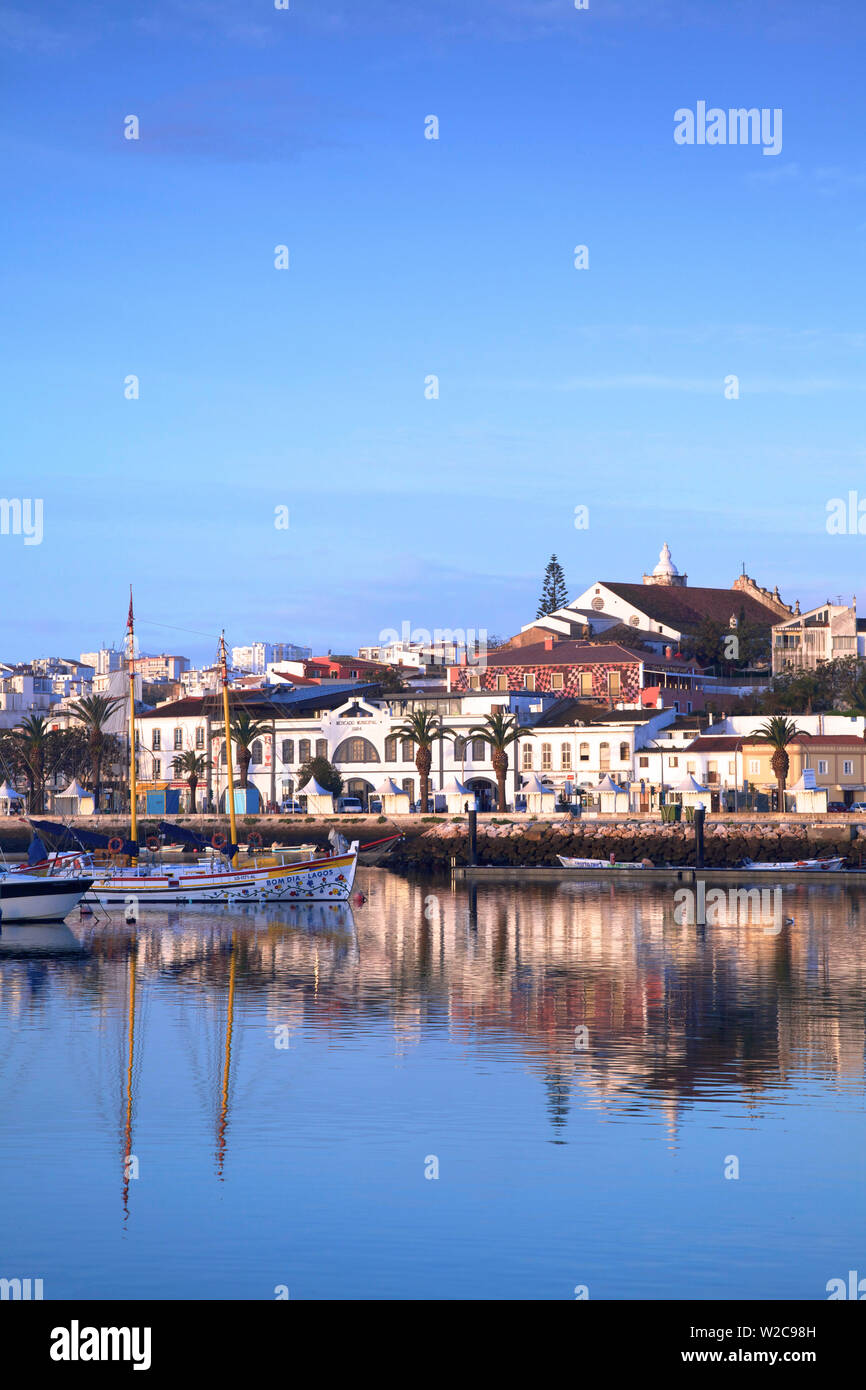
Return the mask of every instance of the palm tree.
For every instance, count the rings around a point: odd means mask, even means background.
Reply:
[[[88,740],[88,747],[91,765],[92,786],[94,797],[94,809],[98,812],[100,808],[102,763],[106,744],[106,725],[116,709],[124,703],[124,698],[115,696],[92,695],[81,698],[69,705],[69,711],[86,729]]]
[[[784,812],[784,796],[786,781],[790,763],[787,747],[794,739],[800,736],[801,732],[794,721],[783,715],[774,715],[755,731],[754,737],[767,741],[774,749],[771,761],[772,768],[777,780],[778,794],[778,809]]]
[[[486,716],[484,724],[470,729],[467,736],[471,738],[482,738],[492,749],[492,762],[497,781],[498,791],[498,810],[503,813],[507,809],[505,784],[509,761],[507,749],[514,744],[524,735],[535,736],[531,729],[519,725],[516,714],[511,714],[501,708],[497,708]]]
[[[190,812],[194,814],[196,809],[196,793],[199,780],[205,773],[210,765],[210,760],[203,755],[198,754],[191,750],[187,750],[175,756],[172,762],[172,769],[175,775],[186,779],[190,794]]]
[[[20,744],[30,788],[30,810],[40,814],[44,809],[44,792],[46,752],[49,740],[49,727],[45,716],[30,715],[23,719],[15,732]]]
[[[412,712],[406,719],[403,725],[391,732],[398,737],[411,739],[417,746],[415,764],[419,774],[420,786],[420,803],[422,814],[426,813],[429,789],[429,780],[432,761],[432,746],[436,739],[446,737],[453,739],[456,737],[455,731],[442,725],[438,716],[433,710],[421,709]]]
[[[255,740],[270,733],[271,727],[269,723],[252,719],[246,711],[242,711],[230,720],[231,741],[237,746],[237,760],[241,789],[247,789],[249,767],[252,760],[252,746]]]

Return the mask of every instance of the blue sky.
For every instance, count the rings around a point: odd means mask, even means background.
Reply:
[[[595,579],[639,579],[666,539],[692,584],[729,585],[741,568],[804,605],[859,591],[866,537],[826,533],[827,501],[866,488],[864,436],[866,161],[862,143],[862,57],[866,12],[860,0],[594,1],[582,12],[569,0],[293,0],[287,12],[261,0],[161,0],[142,8],[83,2],[63,7],[0,6],[0,136],[6,208],[2,258],[4,449],[0,496],[44,499],[43,543],[1,534],[0,660],[85,649],[123,637],[129,582],[134,583],[142,647],[209,657],[221,626],[231,642],[285,639],[345,651],[403,624],[513,632],[534,616],[545,561],[556,551],[574,595]],[[676,146],[673,112],[707,104],[783,109],[783,150],[771,157],[756,146]],[[574,245],[589,246],[589,270],[573,268]],[[290,270],[274,269],[274,247],[289,246]],[[128,114],[140,118],[140,140],[123,139]],[[123,398],[127,375],[140,377],[140,399]],[[589,529],[574,529],[575,506],[589,506]],[[725,399],[725,377],[739,377],[739,400]],[[428,375],[439,376],[439,400],[424,399]],[[439,140],[423,138],[429,114],[439,117]],[[289,508],[289,529],[273,525],[278,506]]]

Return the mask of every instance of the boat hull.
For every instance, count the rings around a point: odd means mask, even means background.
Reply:
[[[832,857],[825,860],[814,859],[810,860],[780,862],[744,860],[743,867],[752,871],[795,871],[799,872],[808,871],[840,871],[846,861],[841,857]]]
[[[559,861],[563,868],[580,869],[607,869],[618,868],[641,869],[648,867],[642,862],[615,861],[612,864],[610,860],[586,858],[579,858],[557,855]]]
[[[174,873],[164,867],[111,871],[95,879],[90,895],[106,906],[134,902],[136,906],[197,903],[345,901],[351,892],[358,856],[354,853],[286,865],[205,871],[180,865]]]
[[[0,929],[6,924],[48,921],[61,922],[83,899],[94,881],[89,877],[27,878],[22,875],[4,875],[0,880]]]

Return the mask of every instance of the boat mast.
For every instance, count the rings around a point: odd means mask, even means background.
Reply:
[[[131,814],[130,837],[133,844],[137,845],[137,792],[136,769],[135,720],[135,679],[134,656],[134,626],[132,589],[130,584],[130,601],[127,628],[129,641],[128,656],[129,681],[130,685],[129,698],[130,775],[130,802]]]
[[[219,655],[222,681],[223,709],[227,766],[227,798],[229,803],[231,844],[232,850],[231,865],[236,866],[236,855],[237,835],[234,796],[233,761],[229,706],[226,648],[223,629],[220,640]]]

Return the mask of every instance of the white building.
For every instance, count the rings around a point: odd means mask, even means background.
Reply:
[[[269,665],[290,661],[302,661],[312,657],[312,648],[286,642],[278,643],[254,642],[248,645],[231,647],[231,657],[233,666],[250,674],[264,674]]]
[[[249,777],[264,805],[298,797],[299,768],[312,756],[326,756],[342,773],[345,795],[358,797],[364,806],[388,778],[416,802],[421,792],[413,742],[398,731],[414,709],[433,709],[457,737],[440,739],[434,747],[430,779],[431,793],[443,792],[453,777],[476,794],[480,809],[494,809],[497,791],[489,744],[470,733],[495,707],[504,705],[534,730],[509,751],[507,797],[512,806],[525,781],[536,775],[556,792],[595,785],[607,771],[627,785],[635,780],[635,753],[676,718],[673,710],[602,712],[586,724],[556,724],[556,707],[565,703],[530,693],[471,692],[457,696],[446,691],[407,691],[388,696],[344,688],[317,687],[245,699],[244,708],[265,726],[253,745]],[[211,760],[210,776],[202,781],[198,810],[211,802],[222,810],[227,782],[222,720],[216,700],[180,700],[141,716],[141,783],[185,785],[172,775],[172,761],[177,754],[191,748]]]
[[[80,664],[93,668],[93,675],[104,675],[119,670],[123,667],[125,659],[123,651],[113,648],[102,648],[97,651],[80,653]]]
[[[774,675],[786,672],[812,671],[821,663],[849,657],[866,657],[866,620],[857,620],[856,597],[850,606],[827,603],[776,624],[772,630],[772,670]]]

